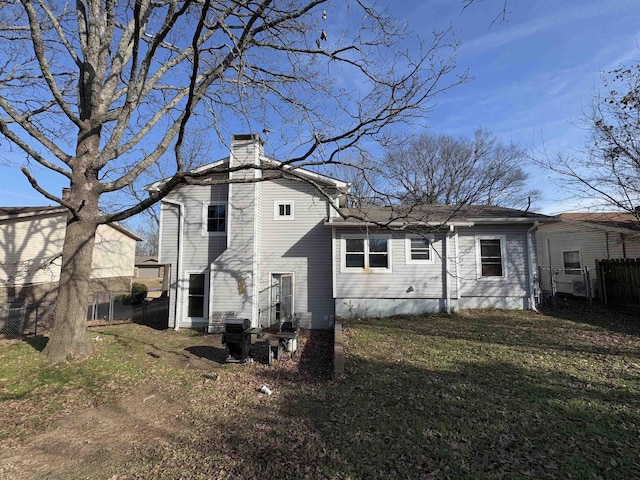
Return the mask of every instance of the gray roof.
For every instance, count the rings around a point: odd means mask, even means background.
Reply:
[[[353,207],[339,209],[340,217],[331,218],[331,223],[338,224],[360,224],[367,223],[398,226],[399,225],[420,224],[439,225],[453,223],[515,223],[552,222],[558,220],[554,217],[522,210],[493,206],[461,206],[435,205],[412,207],[399,205],[380,207],[376,206],[359,208]]]

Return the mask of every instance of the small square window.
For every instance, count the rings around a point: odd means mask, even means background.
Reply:
[[[288,201],[284,202],[280,201],[276,201],[274,211],[274,219],[279,220],[290,220],[294,219],[294,205],[292,201]]]

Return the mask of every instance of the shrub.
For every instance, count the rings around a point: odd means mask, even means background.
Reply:
[[[136,304],[141,303],[145,300],[148,290],[145,284],[135,282],[132,284],[131,295],[132,299],[132,303]]]

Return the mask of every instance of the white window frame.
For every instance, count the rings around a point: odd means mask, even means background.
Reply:
[[[229,224],[229,209],[226,201],[214,201],[210,202],[203,202],[202,211],[202,236],[223,236],[227,235],[228,228]],[[220,232],[208,232],[208,208],[211,206],[218,206],[221,205],[225,206],[225,230]]]
[[[583,264],[581,252],[580,248],[574,248],[562,250],[562,262],[563,266],[562,271],[563,274],[572,277],[581,276],[583,273]],[[567,252],[577,252],[578,254],[580,266],[576,273],[567,273],[567,269],[565,265],[565,261],[564,254]]]
[[[340,271],[344,273],[359,273],[363,272],[374,273],[392,273],[392,258],[393,248],[392,235],[388,234],[344,234],[340,236],[341,263],[341,267]],[[346,267],[346,239],[364,239],[364,268],[358,267]],[[378,267],[369,267],[369,258],[370,254],[369,247],[369,239],[384,239],[387,243],[387,256],[388,264],[386,268]]]
[[[476,257],[476,264],[477,280],[484,281],[505,281],[508,277],[506,239],[506,235],[483,235],[475,237]],[[483,276],[482,274],[481,251],[480,244],[482,240],[500,240],[502,274],[502,276]]]
[[[183,303],[184,317],[192,321],[208,321],[210,293],[209,289],[210,281],[210,272],[207,270],[188,270],[184,272],[182,294],[183,292]],[[189,317],[189,285],[190,275],[204,275],[203,315],[203,317]]]
[[[425,236],[414,234],[405,234],[405,258],[406,264],[434,264],[435,262],[433,244],[434,239],[432,235],[425,235]],[[411,240],[413,239],[423,239],[427,240],[428,244],[428,250],[429,258],[428,260],[420,259],[413,259],[411,255],[412,251]]]
[[[281,201],[277,199],[274,203],[274,220],[279,221],[288,221],[295,220],[294,200]],[[280,215],[280,206],[286,206],[290,206],[291,215]]]

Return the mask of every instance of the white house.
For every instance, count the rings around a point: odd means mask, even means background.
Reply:
[[[556,291],[581,296],[587,294],[584,272],[585,268],[589,270],[593,290],[597,288],[597,275],[595,269],[595,260],[611,259],[640,258],[640,224],[634,215],[618,212],[575,212],[558,215],[560,221],[543,225],[538,232],[538,247],[539,263],[542,268],[541,277],[543,288],[550,291],[552,276],[556,285]]]
[[[335,316],[417,313],[479,307],[530,308],[534,305],[536,260],[534,232],[539,224],[553,219],[546,216],[504,208],[470,207],[463,209],[441,207],[403,213],[379,208],[358,211],[347,209],[348,183],[297,168],[292,176],[283,164],[264,155],[259,135],[234,135],[229,157],[201,168],[240,167],[231,173],[231,184],[223,174],[212,174],[204,184],[183,184],[175,188],[161,203],[159,263],[171,265],[171,285],[169,323],[171,327],[202,327],[225,316],[250,318],[253,326],[268,326],[295,314],[305,328],[330,328]],[[150,192],[159,187],[160,182],[146,187]],[[248,183],[232,183],[242,177]]]

